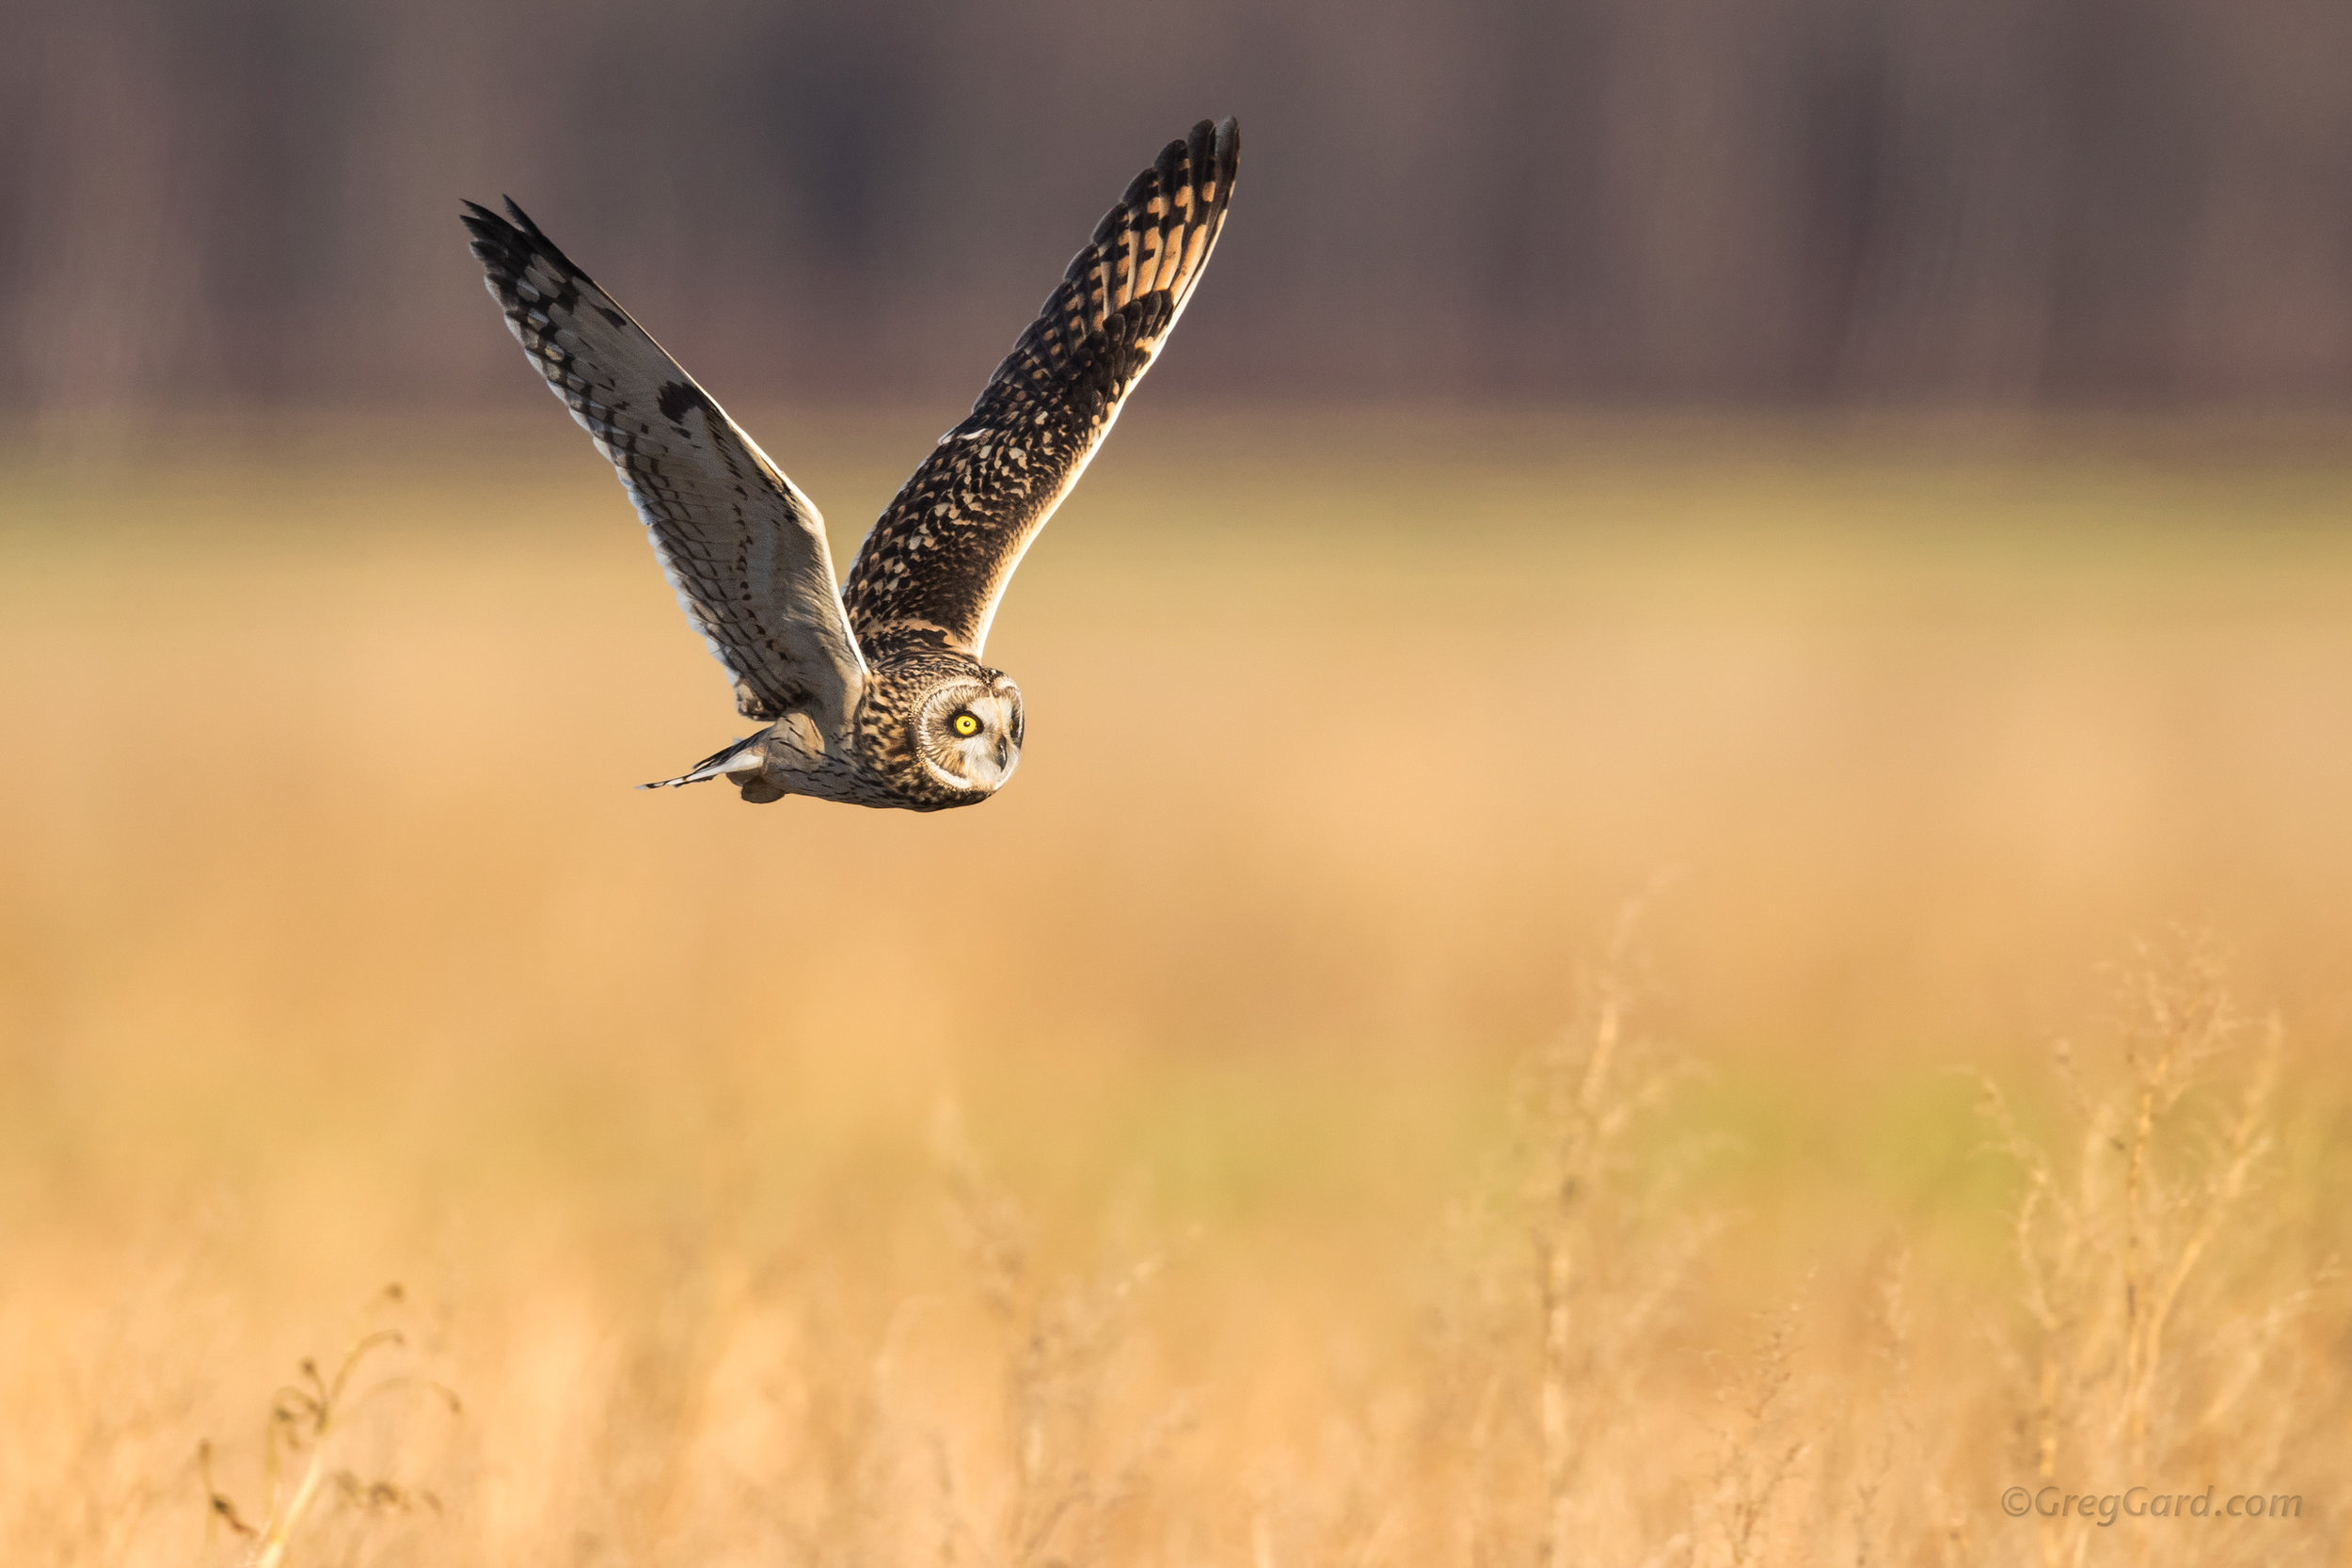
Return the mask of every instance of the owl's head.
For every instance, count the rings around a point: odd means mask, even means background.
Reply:
[[[1018,766],[1023,735],[1023,714],[1020,689],[1008,675],[983,669],[971,676],[955,676],[931,688],[917,705],[913,718],[913,748],[923,768],[936,784],[952,791],[990,794],[1002,787]]]

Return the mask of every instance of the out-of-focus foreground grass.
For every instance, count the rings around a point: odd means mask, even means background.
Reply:
[[[256,1528],[320,1462],[283,1560],[429,1563],[1830,1561],[2344,1561],[2352,1321],[2327,1261],[2345,1245],[2352,1011],[2352,444],[2173,426],[1937,439],[1922,432],[1137,416],[1023,566],[988,650],[1027,696],[1022,776],[984,809],[929,816],[632,790],[742,731],[602,465],[550,410],[526,425],[189,432],[130,464],[20,451],[0,528],[0,1553],[12,1562],[236,1562],[258,1548],[208,1502],[205,1474]],[[925,441],[922,421],[780,415],[750,423],[831,513],[838,564]],[[2012,1520],[2009,1487],[2301,1496],[2290,1519]],[[389,1323],[321,1438],[294,1368]]]

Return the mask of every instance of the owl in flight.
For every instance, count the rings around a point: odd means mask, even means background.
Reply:
[[[617,471],[687,615],[734,679],[739,713],[768,725],[655,788],[724,777],[755,804],[796,794],[867,806],[930,811],[983,802],[1012,776],[1025,733],[1021,693],[1011,678],[980,661],[992,617],[1019,560],[1078,478],[1168,337],[1205,268],[1230,205],[1239,152],[1237,125],[1201,121],[1133,181],[990,379],[968,418],[945,435],[882,514],[838,588],[818,510],[688,373],[510,200],[505,218],[469,202],[464,220],[491,292],[529,357]]]

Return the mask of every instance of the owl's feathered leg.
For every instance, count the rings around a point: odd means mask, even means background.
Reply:
[[[680,776],[638,785],[640,789],[677,787],[731,774],[749,774],[751,782],[743,784],[746,799],[752,799],[754,789],[764,791],[771,787],[759,781],[765,760],[763,744],[770,732],[764,731],[739,740],[709,756]],[[762,794],[758,800],[781,799],[781,790],[771,795]]]

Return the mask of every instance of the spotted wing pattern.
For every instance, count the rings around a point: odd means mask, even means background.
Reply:
[[[504,218],[470,202],[464,219],[491,291],[530,358],[617,471],[688,617],[735,680],[739,708],[747,717],[773,720],[798,705],[811,708],[827,729],[838,733],[854,705],[865,670],[845,617],[818,511],[727,415],[625,310],[580,269],[510,199]]]
[[[850,621],[870,657],[898,646],[944,645],[977,657],[1002,593],[1022,555],[1079,476],[1180,316],[1207,262],[1229,209],[1237,164],[1238,126],[1230,119],[1218,126],[1203,120],[1135,179],[993,375],[966,420],[948,433],[900,491],[863,544],[843,592]]]

